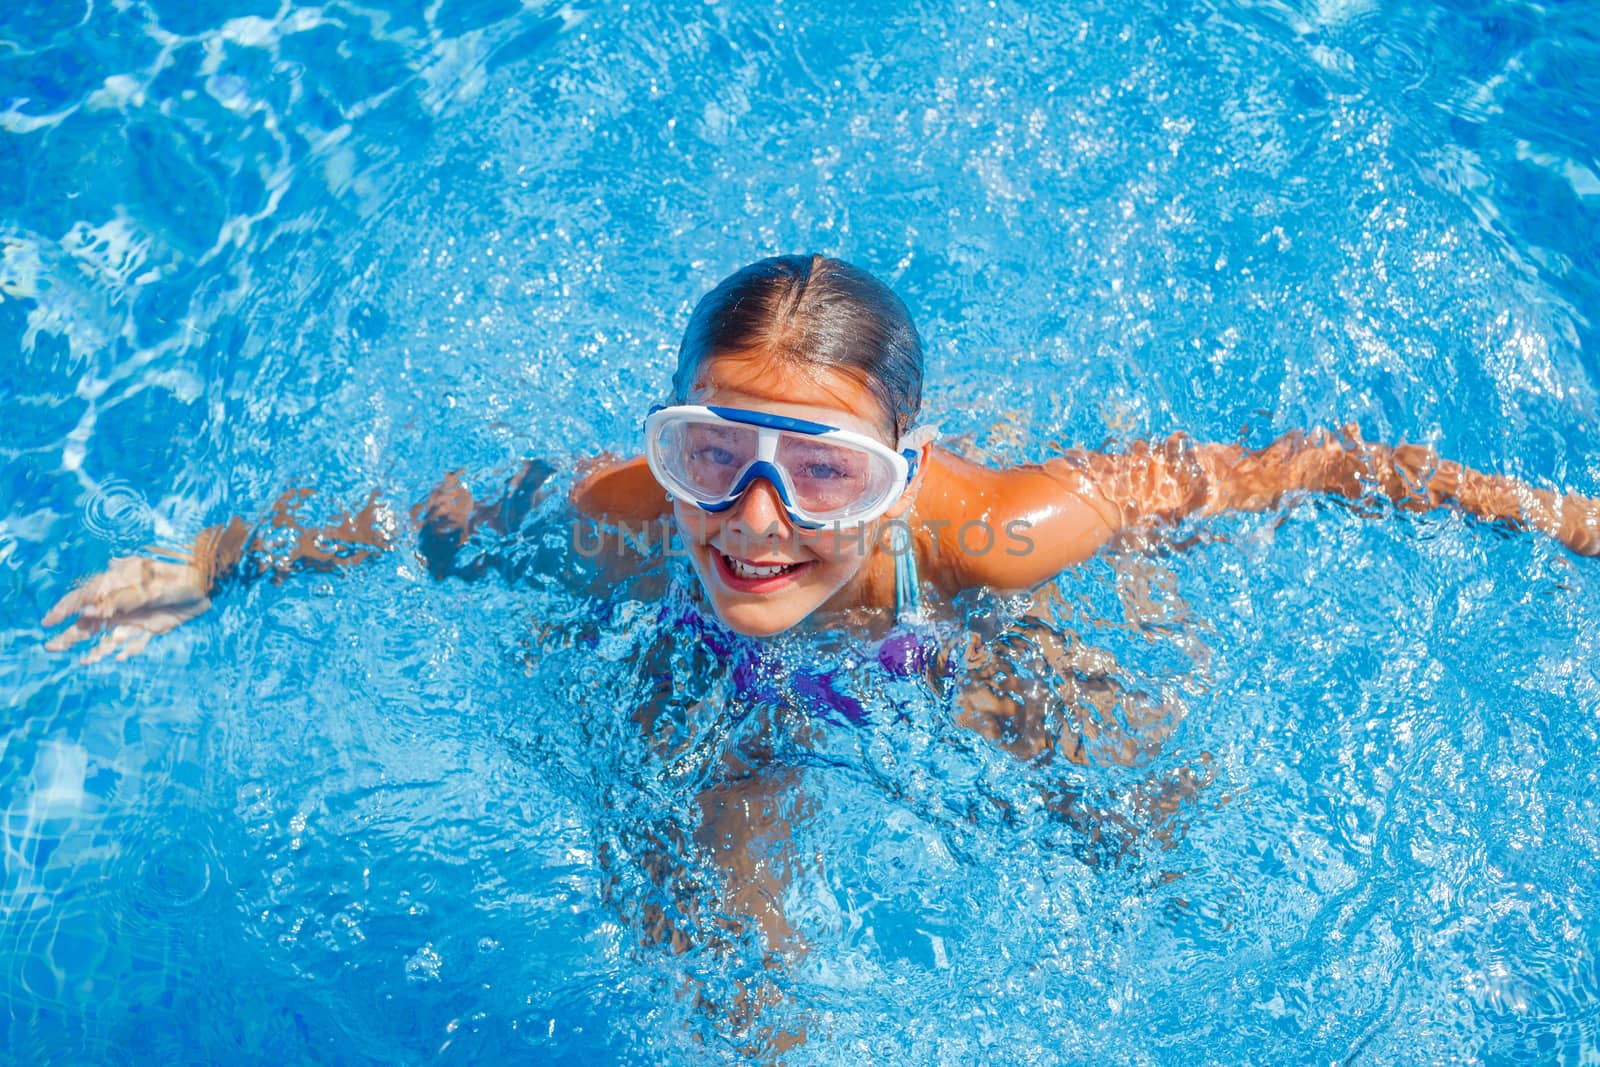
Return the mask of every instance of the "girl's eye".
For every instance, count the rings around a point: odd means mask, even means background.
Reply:
[[[832,465],[818,462],[802,466],[799,473],[807,479],[820,481],[837,479],[849,476],[849,472]]]
[[[722,466],[732,465],[735,461],[733,453],[727,449],[714,446],[706,446],[694,450],[691,454],[691,461],[698,463],[707,463]]]

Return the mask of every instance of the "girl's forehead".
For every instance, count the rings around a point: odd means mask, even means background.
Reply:
[[[699,368],[689,399],[695,402],[747,408],[800,417],[884,439],[887,422],[877,398],[860,380],[838,369],[751,356],[727,356],[710,358]]]

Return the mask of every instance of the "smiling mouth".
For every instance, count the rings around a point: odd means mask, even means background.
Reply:
[[[724,553],[719,553],[730,573],[739,578],[747,580],[759,580],[775,578],[793,572],[805,564],[802,563],[778,563],[760,564],[750,562],[730,556]]]

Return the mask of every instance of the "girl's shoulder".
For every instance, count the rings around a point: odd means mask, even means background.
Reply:
[[[948,593],[981,586],[1002,590],[1026,590],[1093,556],[1121,524],[1099,488],[1093,465],[1071,454],[1045,463],[1000,468],[971,460],[940,446],[931,449],[913,512],[913,527],[927,578]]]
[[[633,523],[648,523],[670,515],[670,503],[665,493],[656,481],[643,456],[627,459],[606,455],[588,461],[571,493],[572,506],[581,514],[590,518]]]

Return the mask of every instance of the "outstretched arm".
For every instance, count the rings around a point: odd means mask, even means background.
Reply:
[[[375,492],[356,510],[338,515],[327,525],[305,524],[300,512],[313,490],[296,488],[279,497],[264,520],[253,525],[239,518],[202,531],[188,550],[164,550],[153,556],[122,557],[60,599],[41,621],[47,628],[72,619],[72,624],[46,644],[51,651],[67,650],[94,637],[100,638],[83,657],[89,663],[115,652],[120,660],[141,651],[152,637],[166,632],[208,610],[212,597],[230,585],[269,576],[277,581],[298,570],[325,572],[357,564],[394,548],[400,523]],[[546,465],[530,461],[513,478],[502,495],[483,503],[474,501],[457,474],[450,474],[411,514],[418,527],[417,554],[433,576],[477,577],[497,562],[483,554],[463,566],[456,561],[459,549],[479,528],[505,534],[518,528],[530,512],[536,491],[550,471]]]
[[[1442,458],[1425,446],[1401,445],[1389,451],[1389,469],[1383,491],[1402,508],[1415,511],[1451,505],[1485,521],[1504,523],[1518,529],[1530,529],[1552,536],[1578,555],[1600,556],[1600,500],[1573,493],[1566,494],[1531,487],[1511,477],[1486,474]]]
[[[522,527],[535,503],[537,491],[553,471],[546,463],[531,461],[524,464],[499,496],[483,501],[476,500],[462,480],[460,471],[450,472],[422,503],[412,509],[411,516],[418,528],[417,548],[419,557],[434,578],[455,577],[475,579],[496,568],[504,560],[481,554],[463,563],[459,558],[460,549],[478,532],[484,530],[503,536],[513,533]]]
[[[264,521],[254,527],[237,518],[201,532],[188,550],[165,550],[154,556],[122,557],[60,599],[41,620],[46,628],[73,618],[72,625],[46,643],[49,650],[62,652],[98,635],[100,639],[82,658],[91,663],[115,652],[119,660],[142,651],[152,637],[164,633],[210,609],[210,598],[233,579],[252,579],[269,572],[281,576],[296,568],[327,570],[353,564],[389,549],[392,521],[374,493],[357,512],[341,514],[327,527],[303,527],[297,513],[312,491],[298,488],[281,496]]]
[[[1582,556],[1600,555],[1600,501],[1585,496],[1537,489],[1509,476],[1487,474],[1445,459],[1426,446],[1369,444],[1361,439],[1354,427],[1346,427],[1339,436],[1320,431],[1307,435],[1289,435],[1257,453],[1234,446],[1197,446],[1206,452],[1216,495],[1206,504],[1206,511],[1259,510],[1274,506],[1287,493],[1297,491],[1328,493],[1356,500],[1375,490],[1404,510],[1417,511],[1453,507],[1482,520],[1547,534]]]
[[[1441,458],[1425,446],[1369,444],[1350,427],[1342,433],[1288,434],[1260,451],[1232,445],[1198,443],[1178,434],[1160,443],[1139,442],[1120,453],[1074,452],[1037,466],[994,471],[938,451],[931,460],[947,474],[924,487],[931,508],[955,515],[985,515],[988,522],[1023,522],[1027,551],[995,550],[978,556],[952,539],[947,546],[955,563],[957,584],[1027,589],[1090,557],[1113,539],[1196,514],[1266,510],[1296,492],[1328,494],[1354,500],[1378,492],[1406,511],[1453,506],[1482,519],[1547,533],[1582,555],[1600,554],[1600,500],[1530,487],[1510,477],[1485,474]]]

